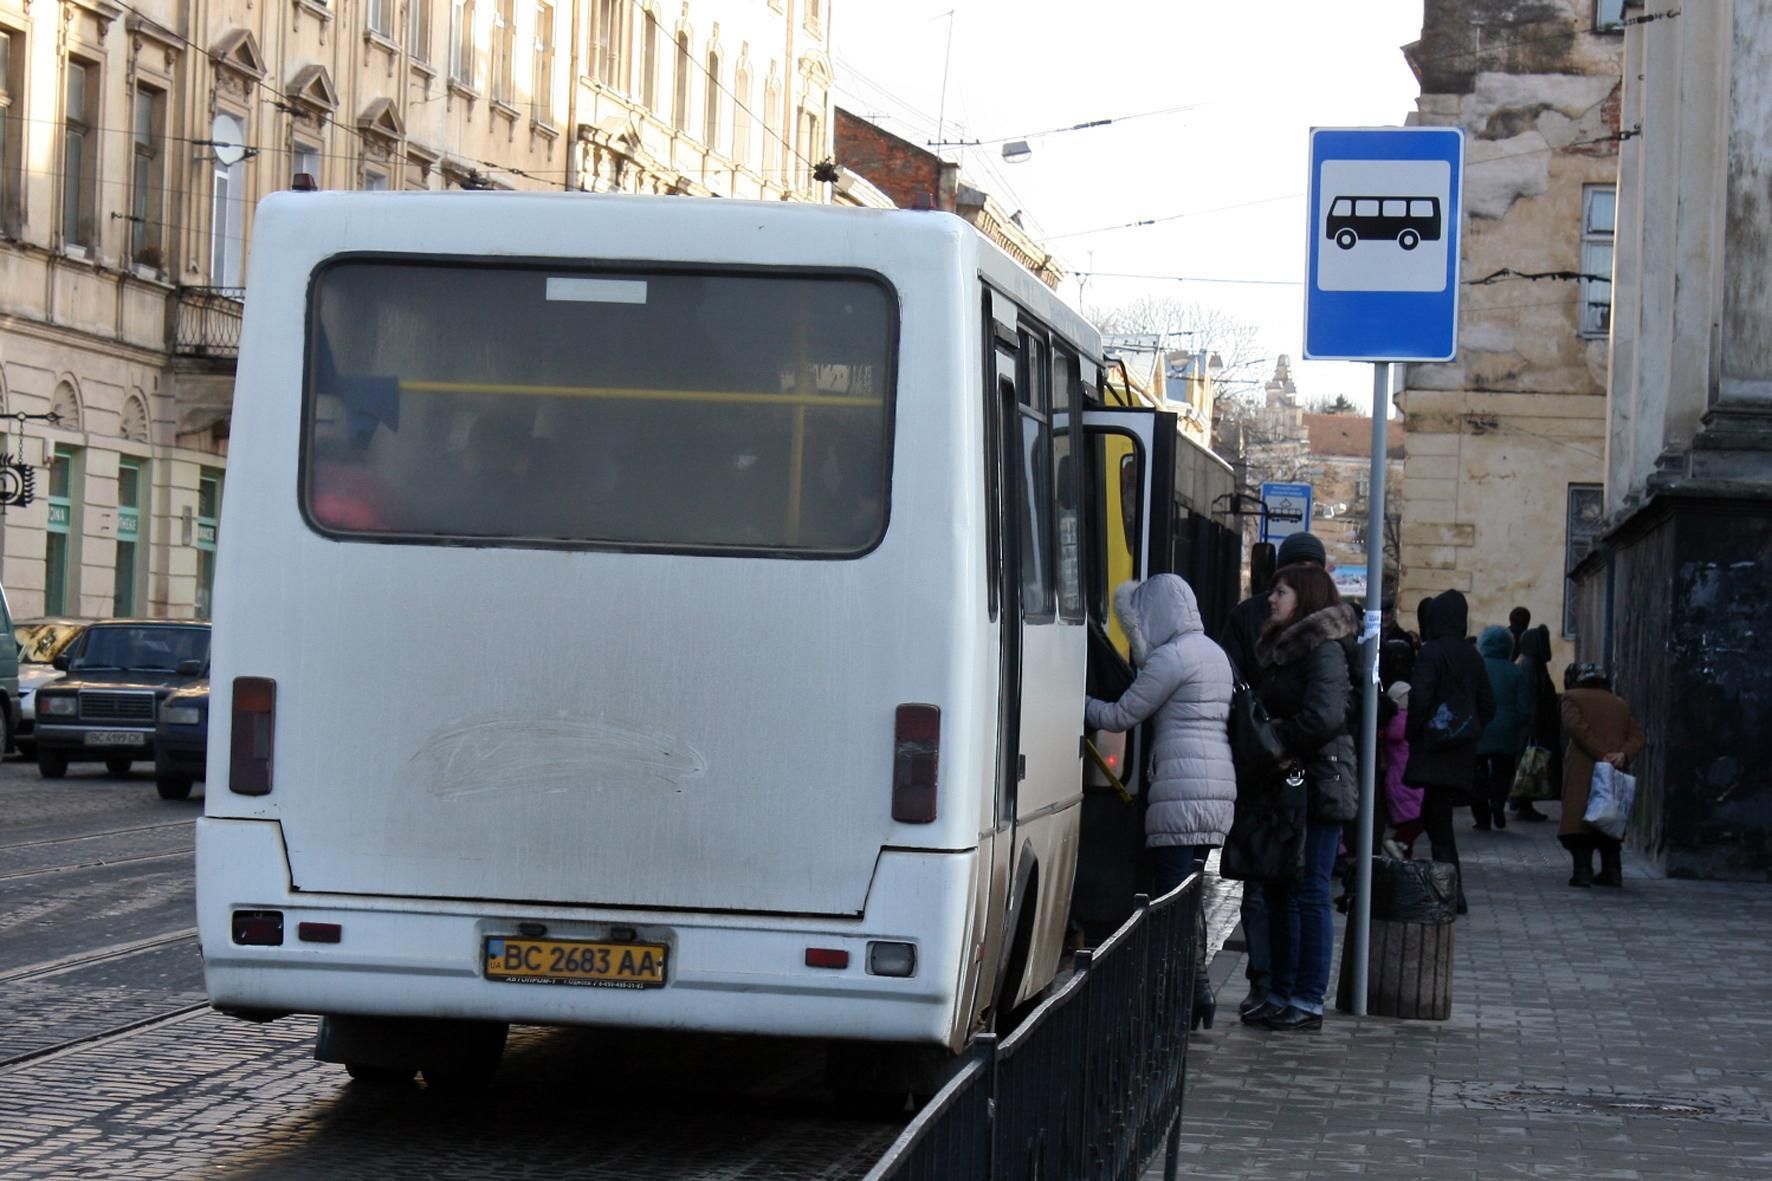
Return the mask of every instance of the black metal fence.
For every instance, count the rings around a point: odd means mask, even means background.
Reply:
[[[1139,897],[1133,915],[1098,948],[1077,952],[1075,972],[1004,1039],[982,1034],[967,1062],[922,1111],[866,1177],[868,1181],[1134,1181],[1161,1143],[1167,1146],[1166,1177],[1175,1178],[1201,910],[1202,878],[1197,873],[1155,902]]]
[[[171,352],[180,357],[234,358],[238,356],[243,312],[244,288],[180,286],[172,310],[169,345]]]

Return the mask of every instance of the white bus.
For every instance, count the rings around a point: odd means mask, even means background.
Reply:
[[[496,1063],[509,1022],[772,1034],[899,1049],[937,1063],[1052,981],[1071,921],[1111,922],[1130,899],[1138,812],[1086,772],[1081,719],[1087,665],[1109,677],[1108,582],[1162,568],[1200,541],[1202,601],[1229,608],[1236,542],[1207,501],[1231,488],[1228,468],[1175,434],[1173,415],[1102,409],[1096,331],[957,217],[667,197],[464,194],[279,194],[259,207],[234,412],[216,591],[208,800],[198,831],[198,908],[208,992],[216,1008],[251,1019],[322,1014],[319,1054],[365,1079],[480,1076]],[[1080,848],[1093,844],[1107,868],[1089,915],[1071,913]],[[1093,791],[1106,819],[1086,833],[1084,798]]]

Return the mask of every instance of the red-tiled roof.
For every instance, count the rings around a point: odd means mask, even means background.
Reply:
[[[1303,417],[1309,436],[1309,450],[1312,455],[1370,457],[1372,423],[1369,417],[1352,414],[1306,413]],[[1401,424],[1392,419],[1387,428],[1387,456],[1391,459],[1401,459],[1405,457],[1406,437]]]

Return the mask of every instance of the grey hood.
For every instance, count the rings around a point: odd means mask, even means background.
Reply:
[[[1204,626],[1193,590],[1179,575],[1165,573],[1156,575],[1140,583],[1126,582],[1117,587],[1114,596],[1114,608],[1131,646],[1133,663],[1141,666],[1148,661],[1150,653],[1183,635],[1204,633]]]

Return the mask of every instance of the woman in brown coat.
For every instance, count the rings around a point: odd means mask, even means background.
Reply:
[[[1584,822],[1595,765],[1604,761],[1621,770],[1644,748],[1646,738],[1625,701],[1611,692],[1609,681],[1596,665],[1572,665],[1566,681],[1575,683],[1561,698],[1561,716],[1565,744],[1560,839],[1573,856],[1574,871],[1569,884],[1576,887],[1600,886],[1621,887],[1621,843]],[[1601,871],[1596,875],[1592,869],[1593,850],[1600,851]]]

